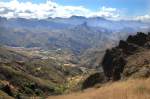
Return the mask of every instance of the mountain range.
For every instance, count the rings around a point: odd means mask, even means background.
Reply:
[[[104,50],[113,46],[115,46],[120,39],[126,39],[129,34],[133,34],[139,31],[147,32],[150,28],[150,23],[146,22],[130,20],[111,20],[105,19],[101,17],[92,17],[88,18],[79,16],[73,16],[69,18],[61,18],[57,17],[55,18],[41,19],[43,20],[34,19],[14,18],[8,19],[1,17],[0,18],[0,43],[6,45],[16,47],[25,47],[29,48],[34,47],[40,47],[44,49],[50,49],[55,50],[59,49],[64,50],[68,50],[75,54],[82,54],[89,50],[98,49]]]
[[[69,18],[58,18],[36,19],[10,18],[10,19],[0,17],[0,98],[13,99],[29,99],[30,97],[45,98],[50,95],[58,95],[86,89],[87,88],[95,86],[95,84],[100,84],[96,86],[103,88],[99,90],[103,90],[104,86],[106,86],[113,82],[118,81],[124,82],[124,80],[129,79],[142,78],[146,78],[150,77],[150,62],[149,58],[150,41],[150,23],[146,22],[131,20],[110,20],[99,17],[92,17],[88,18],[79,16],[73,16]],[[149,89],[145,89],[146,84],[143,89],[140,84],[134,87],[139,87],[139,90],[147,91],[149,96]],[[128,87],[134,92],[136,92],[133,87]],[[55,96],[50,96],[49,98],[55,99]],[[129,81],[125,81],[126,84],[130,83],[130,79]],[[115,85],[114,89],[115,88],[122,88]],[[113,93],[110,89],[109,93]],[[59,99],[63,99],[61,95]],[[106,90],[105,94],[108,93]],[[146,81],[142,80],[144,82]],[[149,79],[148,82],[149,85]]]

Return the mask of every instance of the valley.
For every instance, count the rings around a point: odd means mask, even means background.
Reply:
[[[106,19],[102,17],[89,17],[89,18],[81,16],[72,16],[68,18],[52,18],[50,17],[46,19],[34,19],[16,18],[12,18],[8,19],[4,17],[0,17],[0,44],[13,47],[37,48],[39,48],[42,50],[49,51],[54,51],[54,53],[50,52],[50,56],[55,57],[53,56],[59,55],[64,55],[63,57],[73,60],[73,62],[81,64],[79,65],[81,66],[85,66],[89,68],[93,68],[98,67],[99,62],[102,58],[104,53],[107,48],[111,48],[117,45],[120,40],[124,40],[130,35],[135,35],[137,31],[138,32],[149,32],[150,28],[149,26],[150,24],[149,22],[145,22],[133,20],[118,20],[118,21]],[[62,54],[58,55],[57,51]],[[40,57],[42,53],[40,51]],[[90,57],[90,56],[94,56],[95,57]]]
[[[149,47],[150,41],[150,35],[148,31],[150,30],[150,23],[146,22],[137,21],[129,20],[122,20],[118,21],[110,20],[99,17],[93,17],[89,18],[77,16],[73,16],[69,18],[61,18],[35,19],[13,18],[9,19],[0,17],[0,95],[2,98],[19,99],[39,98],[58,99],[107,99],[111,98],[112,99],[129,99],[138,99],[137,95],[139,95],[139,99],[141,99],[140,97],[144,96],[144,99],[148,99],[149,95],[149,87],[147,87],[149,82],[150,70],[150,59],[149,61],[150,55]],[[113,90],[118,90],[123,93],[119,93],[118,97],[116,91]],[[139,84],[144,83],[146,84],[144,86]],[[129,94],[126,89],[130,89]],[[137,85],[133,86],[136,81]],[[142,91],[143,92],[137,93],[136,92]],[[143,94],[144,91],[147,94]]]
[[[89,68],[79,67],[76,62],[71,62],[74,60],[67,60],[69,59],[73,59],[68,56],[63,55],[61,52],[55,51],[48,51],[42,50],[39,48],[27,48],[19,47],[1,46],[0,49],[0,90],[2,91],[1,95],[3,96],[4,94],[4,99],[9,96],[23,99],[35,96],[45,97],[49,95],[55,95],[59,94],[68,93],[72,91],[70,90],[78,90],[81,88],[77,88],[78,84],[85,79],[85,77],[89,75],[90,73],[95,72],[95,70],[87,69]]]
[[[150,11],[150,0],[0,0],[0,99],[150,99]]]

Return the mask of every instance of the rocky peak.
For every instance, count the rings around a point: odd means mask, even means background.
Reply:
[[[145,44],[148,40],[146,39],[148,39],[148,35],[144,34],[145,33],[138,32],[137,35],[133,36],[130,35],[127,39],[128,44],[129,43],[132,43],[140,46],[144,46]]]

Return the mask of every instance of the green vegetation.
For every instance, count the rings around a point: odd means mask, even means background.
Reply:
[[[62,94],[66,92],[69,88],[67,85],[68,84],[63,84],[65,85],[60,85],[56,87],[55,88],[56,93],[57,91],[57,94]]]
[[[11,49],[11,48],[0,47],[0,59],[1,57],[0,64],[0,91],[7,94],[9,96],[16,98],[20,98],[22,99],[27,98],[27,99],[32,96],[36,96],[45,97],[49,95],[55,95],[62,94],[68,92],[70,86],[68,86],[68,82],[69,83],[67,79],[69,77],[75,76],[82,73],[80,69],[78,68],[73,67],[69,66],[65,67],[63,61],[59,61],[56,59],[50,59],[52,58],[44,59],[38,58],[30,56],[28,52],[26,51],[27,54],[22,53]]]

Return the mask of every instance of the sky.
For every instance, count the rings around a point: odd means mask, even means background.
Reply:
[[[0,0],[0,16],[10,18],[14,17],[31,18],[35,18],[42,19],[50,17],[69,17],[73,15],[89,17],[101,17],[113,19],[127,19],[146,20],[150,20],[150,0]]]

